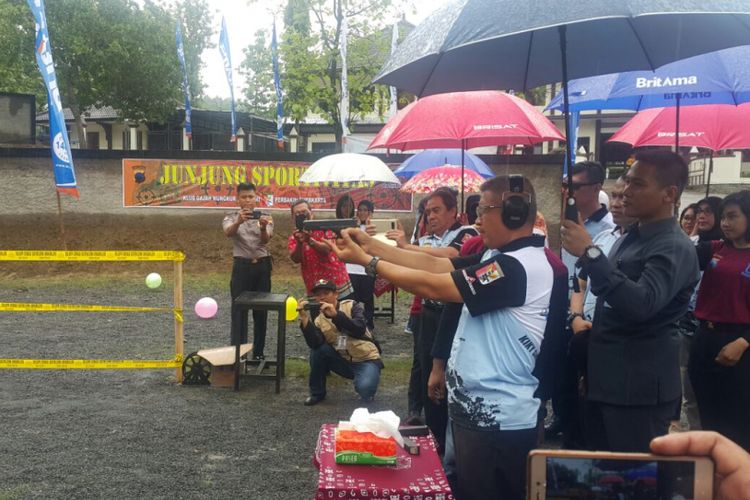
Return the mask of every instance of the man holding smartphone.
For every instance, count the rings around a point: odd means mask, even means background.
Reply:
[[[687,310],[689,300],[699,275],[694,245],[680,228],[674,216],[675,207],[688,180],[688,169],[684,160],[673,152],[652,150],[638,153],[635,162],[625,175],[623,209],[626,216],[634,217],[639,222],[616,241],[608,255],[596,245],[581,224],[567,220],[562,223],[561,236],[563,247],[578,259],[577,266],[588,276],[591,290],[597,297],[594,319],[589,341],[587,378],[588,384],[586,420],[587,444],[597,450],[634,452],[648,452],[650,439],[666,433],[682,393],[679,360],[679,333],[677,323]]]
[[[237,187],[236,195],[240,210],[225,215],[222,225],[225,235],[233,241],[233,263],[230,287],[232,302],[244,291],[271,292],[271,283],[272,259],[266,246],[273,234],[273,221],[270,215],[262,214],[257,208],[257,189],[252,183],[240,183]],[[253,359],[259,360],[264,359],[264,350],[267,321],[267,311],[253,310]],[[232,344],[239,334],[241,343],[247,343],[246,332],[243,336],[240,331],[241,315],[232,308],[231,325],[231,338]]]

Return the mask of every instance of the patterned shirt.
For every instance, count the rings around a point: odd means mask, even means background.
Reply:
[[[261,234],[259,221],[251,219],[241,224],[235,234],[231,237],[233,244],[233,256],[242,258],[253,259],[259,259],[270,255],[265,243],[261,243]],[[222,224],[224,230],[236,223],[239,216],[239,211],[225,214]],[[273,223],[269,222],[267,226],[267,231],[269,239],[273,234]]]
[[[318,252],[307,243],[303,243],[300,263],[302,275],[308,295],[312,295],[312,287],[319,279],[333,280],[338,288],[339,299],[343,299],[352,293],[353,289],[344,263],[332,251],[324,254]],[[331,231],[314,230],[309,237],[319,241],[326,239],[332,240],[336,238],[336,234]],[[291,255],[300,243],[291,234],[288,239],[288,249]]]

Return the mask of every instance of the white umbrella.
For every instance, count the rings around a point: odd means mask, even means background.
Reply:
[[[320,159],[307,168],[299,179],[300,183],[306,184],[322,182],[339,182],[343,183],[370,182],[379,182],[400,185],[400,181],[386,164],[376,157],[371,155],[351,153],[341,153],[327,156]]]

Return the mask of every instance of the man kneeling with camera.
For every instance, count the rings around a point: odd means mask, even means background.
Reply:
[[[311,349],[309,382],[310,396],[303,402],[307,406],[312,406],[323,400],[326,394],[326,375],[332,371],[348,379],[354,379],[354,388],[364,402],[372,401],[377,390],[383,364],[380,357],[380,349],[366,325],[363,304],[350,300],[338,301],[337,285],[331,280],[320,279],[316,282],[311,290],[315,300],[301,300],[300,305],[300,325],[306,342]]]

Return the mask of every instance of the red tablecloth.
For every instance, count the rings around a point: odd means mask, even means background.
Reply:
[[[409,455],[403,448],[398,448],[397,464],[392,466],[341,465],[335,464],[334,424],[324,424],[320,432],[313,462],[319,471],[318,488],[315,499],[415,500],[454,500],[435,447],[435,443],[430,435],[411,438],[420,444],[421,452],[418,456]]]

